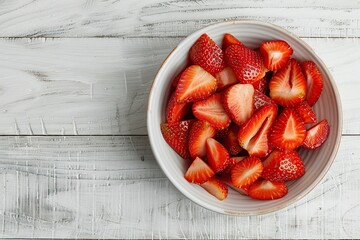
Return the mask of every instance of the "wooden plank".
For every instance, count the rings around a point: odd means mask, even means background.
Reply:
[[[24,238],[32,237],[111,238],[191,238],[201,239],[208,238],[224,239],[257,238],[261,239],[278,238],[290,239],[297,238],[359,238],[360,208],[358,200],[360,196],[360,151],[357,147],[360,143],[360,136],[344,136],[337,158],[322,183],[305,198],[285,209],[272,214],[249,217],[235,217],[218,214],[207,210],[193,203],[176,190],[159,169],[150,151],[148,140],[143,137],[87,137],[83,136],[65,137],[32,137],[0,137],[0,186],[3,192],[0,198],[0,236]]]
[[[303,37],[360,37],[359,23],[360,9],[358,0],[338,1],[334,0],[324,1],[308,0],[304,1],[268,0],[248,0],[244,1],[228,0],[186,1],[175,0],[171,1],[159,0],[137,1],[119,1],[107,0],[103,1],[83,0],[74,1],[70,0],[56,1],[41,0],[37,1],[26,0],[20,1],[1,1],[0,16],[0,37],[98,37],[102,36],[109,37],[173,37],[186,36],[190,33],[209,24],[226,20],[251,19],[274,23],[283,27]]]
[[[152,81],[160,65],[170,51],[177,45],[181,38],[127,39],[96,38],[88,39],[55,39],[38,38],[34,39],[0,39],[0,77],[1,81],[0,92],[0,135],[45,135],[49,134],[56,135],[99,135],[109,134],[113,135],[146,134],[146,113],[148,94]],[[357,120],[360,116],[360,97],[358,93],[360,86],[356,73],[360,62],[360,38],[350,39],[304,38],[323,59],[329,67],[335,78],[343,101],[344,115],[344,134],[360,134],[360,126]]]

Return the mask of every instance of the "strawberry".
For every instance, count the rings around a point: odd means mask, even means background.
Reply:
[[[172,81],[172,87],[176,89],[178,82],[181,76],[182,72],[177,75],[175,77]]]
[[[301,71],[300,65],[295,59],[291,59],[284,67],[280,69],[274,74],[269,83],[270,97],[278,104],[285,107],[294,107],[298,105],[305,100],[306,94],[306,81],[304,76]]]
[[[239,154],[242,149],[239,144],[237,139],[238,129],[239,129],[237,125],[233,124],[231,124],[228,131],[227,135],[221,142],[223,145],[228,151],[230,155],[235,155]]]
[[[302,63],[301,67],[306,79],[307,85],[307,91],[306,100],[310,106],[312,106],[316,103],[320,96],[324,85],[323,80],[321,73],[314,62],[310,61],[306,61]]]
[[[229,163],[226,169],[221,172],[220,175],[221,177],[225,177],[229,175],[230,175],[231,171],[231,168],[237,163],[241,161],[247,157],[245,156],[239,156],[237,157],[230,157],[229,162]]]
[[[318,123],[309,129],[307,130],[305,139],[302,146],[306,149],[307,149],[311,150],[321,146],[327,139],[330,132],[330,128],[329,124],[327,120],[323,120]]]
[[[238,80],[242,83],[252,83],[257,81],[265,76],[265,70],[263,66],[263,61],[258,53],[253,50],[248,48],[241,45],[231,45],[226,49],[225,54],[225,58],[227,63],[233,70]]]
[[[189,111],[191,107],[190,103],[177,103],[176,99],[176,95],[174,91],[170,97],[169,101],[167,105],[166,112],[166,119],[168,123],[174,123],[180,121]]]
[[[165,140],[174,151],[178,153],[181,157],[185,159],[189,159],[190,157],[188,146],[189,135],[189,131],[190,127],[193,122],[193,120],[186,120],[178,122],[177,122],[169,124],[170,123],[163,123],[160,125],[162,134]]]
[[[197,65],[192,65],[184,70],[179,80],[176,90],[176,98],[178,103],[193,102],[205,99],[210,96],[216,91],[217,81],[213,76],[204,70],[204,69]]]
[[[207,181],[216,174],[214,172],[201,158],[197,157],[192,163],[188,169],[184,176],[187,181],[191,183],[201,184]]]
[[[237,81],[235,74],[231,68],[229,67],[225,67],[223,70],[215,74],[215,78],[217,79],[217,91],[220,91],[228,87],[237,83],[238,83],[238,79]]]
[[[246,150],[247,150],[250,156],[265,157],[271,150],[269,143],[268,136],[270,129],[274,122],[276,118],[277,114],[277,105],[268,105],[260,108],[253,114],[251,118],[246,121],[239,129],[238,137],[239,145]]]
[[[260,51],[264,60],[264,64],[266,68],[272,71],[274,71],[280,69],[285,66],[287,62],[288,62],[293,52],[293,49],[285,41],[279,40],[272,40],[274,41],[269,41],[262,43],[260,47]]]
[[[222,129],[226,128],[230,125],[231,121],[230,117],[229,117],[224,109],[222,104],[221,101],[221,94],[217,93],[204,100],[200,101],[194,103],[192,107],[193,113],[198,120],[203,120],[208,122],[214,127],[218,129]]]
[[[253,83],[252,84],[255,90],[256,90],[264,94],[265,94],[268,87],[268,83],[266,77],[264,77],[259,80]]]
[[[229,154],[225,147],[219,143],[219,142],[212,138],[208,138],[206,141],[206,150],[209,166],[217,173],[223,171],[229,164],[230,163]]]
[[[275,150],[271,152],[271,153],[263,163],[264,167],[262,174],[262,177],[267,180],[277,182],[282,182],[290,180],[294,180],[299,178],[304,175],[305,171],[304,165],[298,153],[294,151],[283,151]]]
[[[270,98],[264,94],[256,90],[255,89],[254,96],[254,109],[257,110],[263,106],[270,105],[276,105],[276,103]]]
[[[216,43],[206,34],[202,34],[190,49],[189,54],[190,59],[192,63],[200,66],[208,72],[213,75],[221,71],[225,67],[224,56],[222,49],[216,45]]]
[[[253,86],[250,84],[237,84],[232,86],[225,90],[222,94],[222,102],[224,107],[226,111],[230,117],[236,124],[240,125],[244,123],[248,119],[249,119],[253,112],[254,90]]]
[[[243,195],[248,195],[248,190],[249,186],[244,186],[240,188],[239,187],[235,187],[232,182],[231,177],[232,176],[228,173],[229,174],[221,174],[221,176],[219,176],[219,179],[222,181],[228,186],[234,190],[238,192]]]
[[[277,199],[281,198],[287,194],[288,190],[288,189],[285,183],[281,182],[272,182],[267,180],[261,179],[259,179],[250,186],[248,192],[250,197],[260,200],[270,200]]]
[[[303,120],[305,124],[310,123],[315,123],[316,121],[316,116],[314,112],[311,107],[310,107],[306,101],[305,101],[300,104],[300,105],[296,107],[296,111],[302,119]]]
[[[218,140],[222,140],[223,139],[227,136],[228,132],[229,129],[227,128],[223,129],[217,129],[216,136],[215,138]]]
[[[227,197],[228,193],[228,188],[226,184],[216,177],[214,176],[204,183],[200,185],[205,189],[205,190],[215,197],[220,200],[224,200]]]
[[[211,126],[208,122],[204,121],[196,121],[191,125],[189,135],[189,150],[191,158],[193,159],[196,157],[201,157],[201,158],[206,156],[206,149],[205,145],[208,138],[213,138],[216,134],[216,129]]]
[[[228,33],[225,33],[222,41],[222,48],[224,51],[231,45],[239,45],[243,46],[245,45],[232,35]]]
[[[306,134],[306,128],[301,118],[297,113],[295,109],[291,108],[285,108],[283,112],[279,116],[276,120],[272,128],[270,135],[270,140],[273,146],[278,149],[283,150],[293,150],[300,146],[303,142],[305,138]]]
[[[233,185],[240,188],[244,186],[247,186],[251,184],[257,180],[261,175],[263,170],[263,166],[261,161],[259,158],[253,157],[248,157],[235,164],[231,169],[231,177]]]

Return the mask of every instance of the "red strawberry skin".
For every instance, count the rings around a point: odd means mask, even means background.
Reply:
[[[191,183],[201,184],[207,181],[212,177],[215,175],[214,171],[200,158],[197,157],[192,163],[188,169],[184,176],[187,181]]]
[[[223,145],[214,139],[209,137],[206,141],[206,150],[208,162],[210,166],[214,171],[214,172],[218,173],[224,170],[230,163],[229,153]]]
[[[228,194],[228,189],[227,185],[218,178],[214,176],[204,183],[200,185],[205,189],[205,190],[215,197],[220,200],[225,200]]]
[[[225,67],[223,70],[215,74],[215,78],[217,79],[217,90],[218,92],[228,87],[237,83],[238,83],[238,79],[237,81],[235,74],[231,68],[229,67]]]
[[[199,157],[201,158],[206,156],[206,140],[209,138],[213,138],[216,134],[216,129],[211,126],[208,122],[204,121],[197,121],[192,124],[190,128],[189,139],[189,151],[192,159]]]
[[[315,63],[311,61],[306,61],[302,63],[301,67],[306,79],[307,85],[307,91],[306,100],[310,106],[313,106],[318,100],[321,94],[324,85],[322,75]]]
[[[310,107],[306,101],[303,101],[297,108],[296,106],[296,111],[302,119],[303,120],[305,124],[311,123],[315,123],[316,121],[316,116],[314,112],[311,107]]]
[[[227,135],[221,142],[226,149],[228,150],[229,154],[234,156],[238,154],[239,154],[242,149],[238,142],[237,136],[239,129],[239,128],[237,125],[233,124],[231,124],[228,131]]]
[[[279,69],[286,65],[286,64],[289,60],[293,52],[293,50],[290,46],[289,44],[282,40],[276,40],[272,41],[269,41],[262,43],[260,47],[260,51],[262,55],[264,60],[264,64],[266,68],[272,71],[278,70]]]
[[[257,180],[261,175],[263,170],[263,165],[260,159],[255,157],[248,157],[235,164],[231,169],[231,177],[233,185],[240,188],[251,184]]]
[[[259,91],[255,90],[254,95],[254,107],[255,111],[264,106],[269,105],[276,105],[276,103],[270,98],[264,94]]]
[[[208,72],[213,75],[221,71],[225,67],[224,56],[222,49],[216,45],[216,43],[206,34],[202,34],[199,38],[194,44],[191,48],[189,52],[189,56],[192,63],[200,66]]]
[[[256,90],[264,94],[267,92],[268,86],[268,82],[266,78],[267,77],[264,77],[259,80],[253,83],[252,84],[255,90]]]
[[[255,182],[249,187],[249,196],[253,198],[253,199],[262,200],[269,200],[278,199],[283,197],[288,193],[288,189],[285,183],[281,182],[272,182],[267,180],[261,179],[260,179]]]
[[[231,34],[227,33],[225,33],[223,39],[222,44],[222,48],[224,51],[231,45],[240,45],[244,46],[245,45]]]
[[[306,149],[311,150],[312,150],[319,147],[326,141],[328,137],[330,132],[330,128],[329,124],[327,120],[323,120],[318,123],[309,129],[307,130],[305,139],[302,146]]]
[[[162,134],[165,140],[174,151],[179,154],[182,158],[186,159],[190,159],[190,155],[188,147],[189,137],[189,133],[190,127],[193,122],[193,120],[183,120],[185,121],[176,122],[171,124],[165,123],[160,124]]]
[[[168,123],[173,123],[178,122],[188,113],[191,108],[191,104],[189,103],[177,103],[176,98],[176,96],[175,91],[170,97],[166,110],[166,119]]]

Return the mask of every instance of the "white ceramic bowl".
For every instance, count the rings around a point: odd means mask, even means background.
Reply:
[[[336,155],[340,143],[342,128],[342,112],[339,94],[332,77],[325,65],[309,46],[295,35],[277,26],[262,22],[245,20],[219,23],[209,26],[197,31],[186,38],[171,52],[162,65],[153,83],[149,97],[147,117],[147,126],[149,138],[154,155],[163,171],[173,184],[187,197],[201,206],[220,213],[239,215],[254,215],[267,213],[281,209],[297,201],[313,189],[322,179],[330,167]],[[172,80],[186,65],[189,49],[202,33],[206,33],[220,45],[224,33],[231,33],[250,48],[257,48],[262,42],[267,40],[282,39],[289,43],[294,51],[293,57],[300,61],[311,60],[317,64],[324,77],[324,87],[321,97],[314,107],[318,120],[327,119],[331,126],[330,134],[326,142],[319,148],[313,151],[300,151],[305,164],[306,172],[302,178],[292,182],[288,182],[289,191],[286,196],[278,200],[264,201],[255,200],[240,194],[229,188],[228,198],[223,201],[218,200],[199,186],[187,182],[183,176],[188,166],[185,161],[174,152],[163,139],[160,129],[160,124],[165,121],[165,110]]]

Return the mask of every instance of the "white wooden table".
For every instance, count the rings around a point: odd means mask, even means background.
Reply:
[[[31,237],[82,238],[237,238],[336,238],[360,238],[360,0],[299,1],[275,0],[199,0],[193,1],[135,0],[37,0],[0,0],[0,214],[0,236],[23,238]],[[344,123],[342,143],[334,164],[320,185],[299,202],[275,213],[250,217],[236,217],[217,214],[195,204],[182,195],[167,179],[158,166],[152,154],[146,132],[146,111],[149,88],[157,70],[166,56],[185,36],[208,24],[232,19],[255,19],[277,24],[298,35],[311,45],[330,68],[340,91],[344,113]]]

